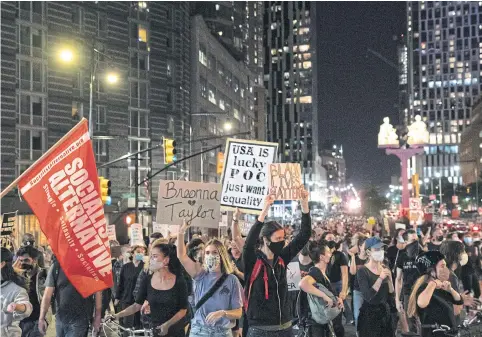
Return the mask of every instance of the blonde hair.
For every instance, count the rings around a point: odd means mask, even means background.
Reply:
[[[224,274],[229,274],[233,273],[233,270],[232,265],[230,261],[228,253],[226,248],[221,241],[215,238],[208,241],[208,242],[205,246],[205,247],[210,246],[210,245],[215,246],[218,251],[220,257],[221,263],[221,272]]]
[[[424,275],[420,277],[419,277],[415,283],[412,289],[412,291],[410,295],[409,300],[407,311],[408,317],[411,317],[418,316],[417,303],[417,294],[419,289],[424,283],[428,281],[429,277],[429,275]]]

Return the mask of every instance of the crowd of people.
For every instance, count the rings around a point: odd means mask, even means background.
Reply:
[[[427,327],[434,324],[444,324],[454,329],[480,304],[481,264],[481,239],[478,233],[461,233],[448,231],[438,224],[426,223],[421,226],[413,226],[407,221],[398,225],[390,238],[382,226],[368,226],[349,218],[320,222],[312,221],[308,204],[309,194],[303,189],[301,203],[301,225],[296,228],[283,226],[274,221],[265,221],[274,199],[274,195],[267,195],[264,208],[245,238],[237,224],[242,215],[238,209],[234,214],[229,236],[221,238],[193,237],[186,241],[189,226],[183,223],[176,237],[165,238],[159,233],[152,233],[146,245],[121,245],[113,240],[111,244],[114,286],[84,299],[70,282],[60,265],[46,247],[37,247],[32,237],[27,236],[16,253],[1,247],[1,336],[37,337],[45,335],[55,315],[55,335],[61,337],[86,337],[90,330],[98,332],[103,321],[118,320],[124,328],[151,328],[155,336],[192,337],[292,337],[295,326],[299,336],[344,337],[346,325],[355,324],[358,337],[392,337],[400,330],[404,335],[419,335],[423,337],[441,337],[445,335]],[[301,277],[297,290],[288,289],[288,265],[292,262],[299,262]]]

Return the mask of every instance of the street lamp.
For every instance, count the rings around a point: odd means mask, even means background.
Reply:
[[[97,66],[97,61],[94,54],[99,54],[107,58],[112,60],[112,58],[104,53],[95,48],[95,39],[92,43],[91,52],[90,66],[89,97],[89,134],[92,140],[93,138],[93,115],[92,117],[93,109],[93,88],[95,79],[95,75]],[[72,50],[67,48],[60,50],[58,57],[64,63],[69,64],[73,62],[74,58],[74,54]],[[106,77],[106,82],[110,84],[114,84],[118,82],[118,74],[114,72],[109,72]]]
[[[228,121],[229,122],[225,122],[223,126],[224,130],[226,131],[230,131],[232,128],[232,123]]]

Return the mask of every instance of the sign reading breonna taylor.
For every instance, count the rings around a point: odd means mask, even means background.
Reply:
[[[267,182],[268,176],[268,167],[276,159],[278,143],[271,143],[247,140],[233,139],[227,139],[225,162],[222,180],[221,203],[222,209],[227,210],[232,210],[238,208],[245,213],[259,214],[264,205],[264,199],[268,192]]]

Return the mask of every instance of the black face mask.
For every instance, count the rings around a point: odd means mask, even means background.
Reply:
[[[21,265],[21,269],[24,270],[31,270],[33,269],[33,265],[26,263],[22,263]]]
[[[280,255],[285,245],[285,240],[278,242],[270,242],[268,247],[273,253],[274,254],[278,256]]]
[[[327,244],[328,248],[332,249],[336,247],[337,245],[338,244],[334,241],[328,241]]]
[[[406,248],[407,254],[409,258],[415,258],[420,252],[420,247],[418,241],[415,241],[410,244],[406,246]]]
[[[444,237],[445,236],[438,236],[437,235],[436,240],[440,242],[441,241],[443,241]]]
[[[301,255],[306,256],[310,255],[309,254],[309,251],[308,247],[305,246],[301,251]]]

